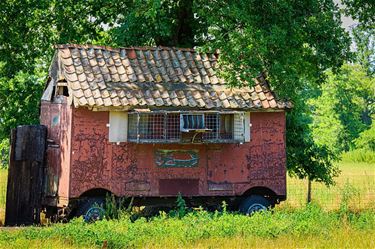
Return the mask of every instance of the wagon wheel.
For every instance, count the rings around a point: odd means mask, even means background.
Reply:
[[[84,221],[89,223],[94,222],[98,220],[102,220],[103,219],[105,215],[104,204],[105,203],[104,199],[98,198],[90,198],[81,203],[78,208],[77,212],[77,216],[83,216],[84,220]]]
[[[259,195],[251,195],[253,196],[246,197],[242,202],[240,206],[240,212],[247,215],[251,215],[256,212],[263,211],[264,211],[271,207],[271,202],[264,197]]]

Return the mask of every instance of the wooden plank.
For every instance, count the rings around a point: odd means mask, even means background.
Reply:
[[[11,150],[9,167],[6,212],[5,225],[9,226],[18,225],[32,225],[40,222],[40,217],[41,201],[44,170],[44,157],[46,147],[47,127],[36,124],[35,126],[20,126],[13,130],[11,136]]]

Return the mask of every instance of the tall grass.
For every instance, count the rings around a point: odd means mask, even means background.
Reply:
[[[0,226],[3,225],[4,221],[5,213],[6,197],[7,185],[7,174],[8,170],[6,169],[0,168]]]
[[[312,200],[321,206],[326,210],[339,210],[342,198],[342,194],[349,186],[355,190],[356,194],[350,201],[351,208],[358,210],[369,209],[375,209],[375,164],[365,163],[340,162],[339,167],[341,174],[335,180],[336,184],[334,186],[328,187],[321,183],[313,182],[312,185]],[[290,206],[295,208],[299,208],[306,205],[307,189],[307,180],[302,180],[295,178],[288,177],[287,182],[287,200],[280,205],[285,206]]]
[[[353,237],[353,232],[362,238],[361,243],[365,246],[369,246],[374,243],[370,236],[375,236],[375,212],[370,210],[357,213],[347,211],[344,216],[341,212],[329,212],[322,210],[316,203],[297,210],[281,209],[256,214],[250,217],[234,213],[218,212],[211,213],[202,210],[187,213],[182,217],[163,213],[149,220],[141,218],[132,223],[126,214],[115,220],[106,220],[90,224],[84,223],[82,219],[76,219],[67,224],[57,224],[46,228],[32,227],[21,230],[4,232],[0,233],[0,247],[17,247],[21,245],[25,247],[33,243],[43,241],[58,241],[79,247],[100,247],[104,244],[110,248],[135,248],[146,247],[151,248],[158,247],[166,248],[189,247],[195,247],[194,245],[205,245],[214,241],[231,241],[231,247],[241,247],[243,243],[248,243],[252,240],[260,241],[285,240],[289,237],[289,241],[295,239],[302,241],[308,238],[323,241],[336,236],[339,240],[331,242],[330,247],[348,246],[353,239],[360,239]],[[368,240],[362,240],[367,236]]]

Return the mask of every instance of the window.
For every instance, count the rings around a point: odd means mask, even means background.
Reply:
[[[219,135],[221,139],[233,139],[233,135],[234,129],[233,131],[234,119],[234,115],[232,114],[224,114],[220,115],[220,131]]]
[[[245,130],[244,113],[237,112],[233,113],[207,112],[197,113],[161,112],[128,112],[128,130],[127,137],[128,141],[140,143],[227,143],[244,142],[245,138]]]

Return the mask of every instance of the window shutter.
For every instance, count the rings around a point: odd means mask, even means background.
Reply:
[[[235,140],[239,142],[243,142],[245,137],[244,136],[244,113],[235,113],[234,116],[234,140]]]
[[[250,142],[251,127],[250,118],[250,112],[245,112],[244,115],[244,141],[246,142]]]
[[[126,112],[122,112],[118,111],[116,112],[109,112],[109,142],[126,142],[127,140],[128,120],[128,113]]]

